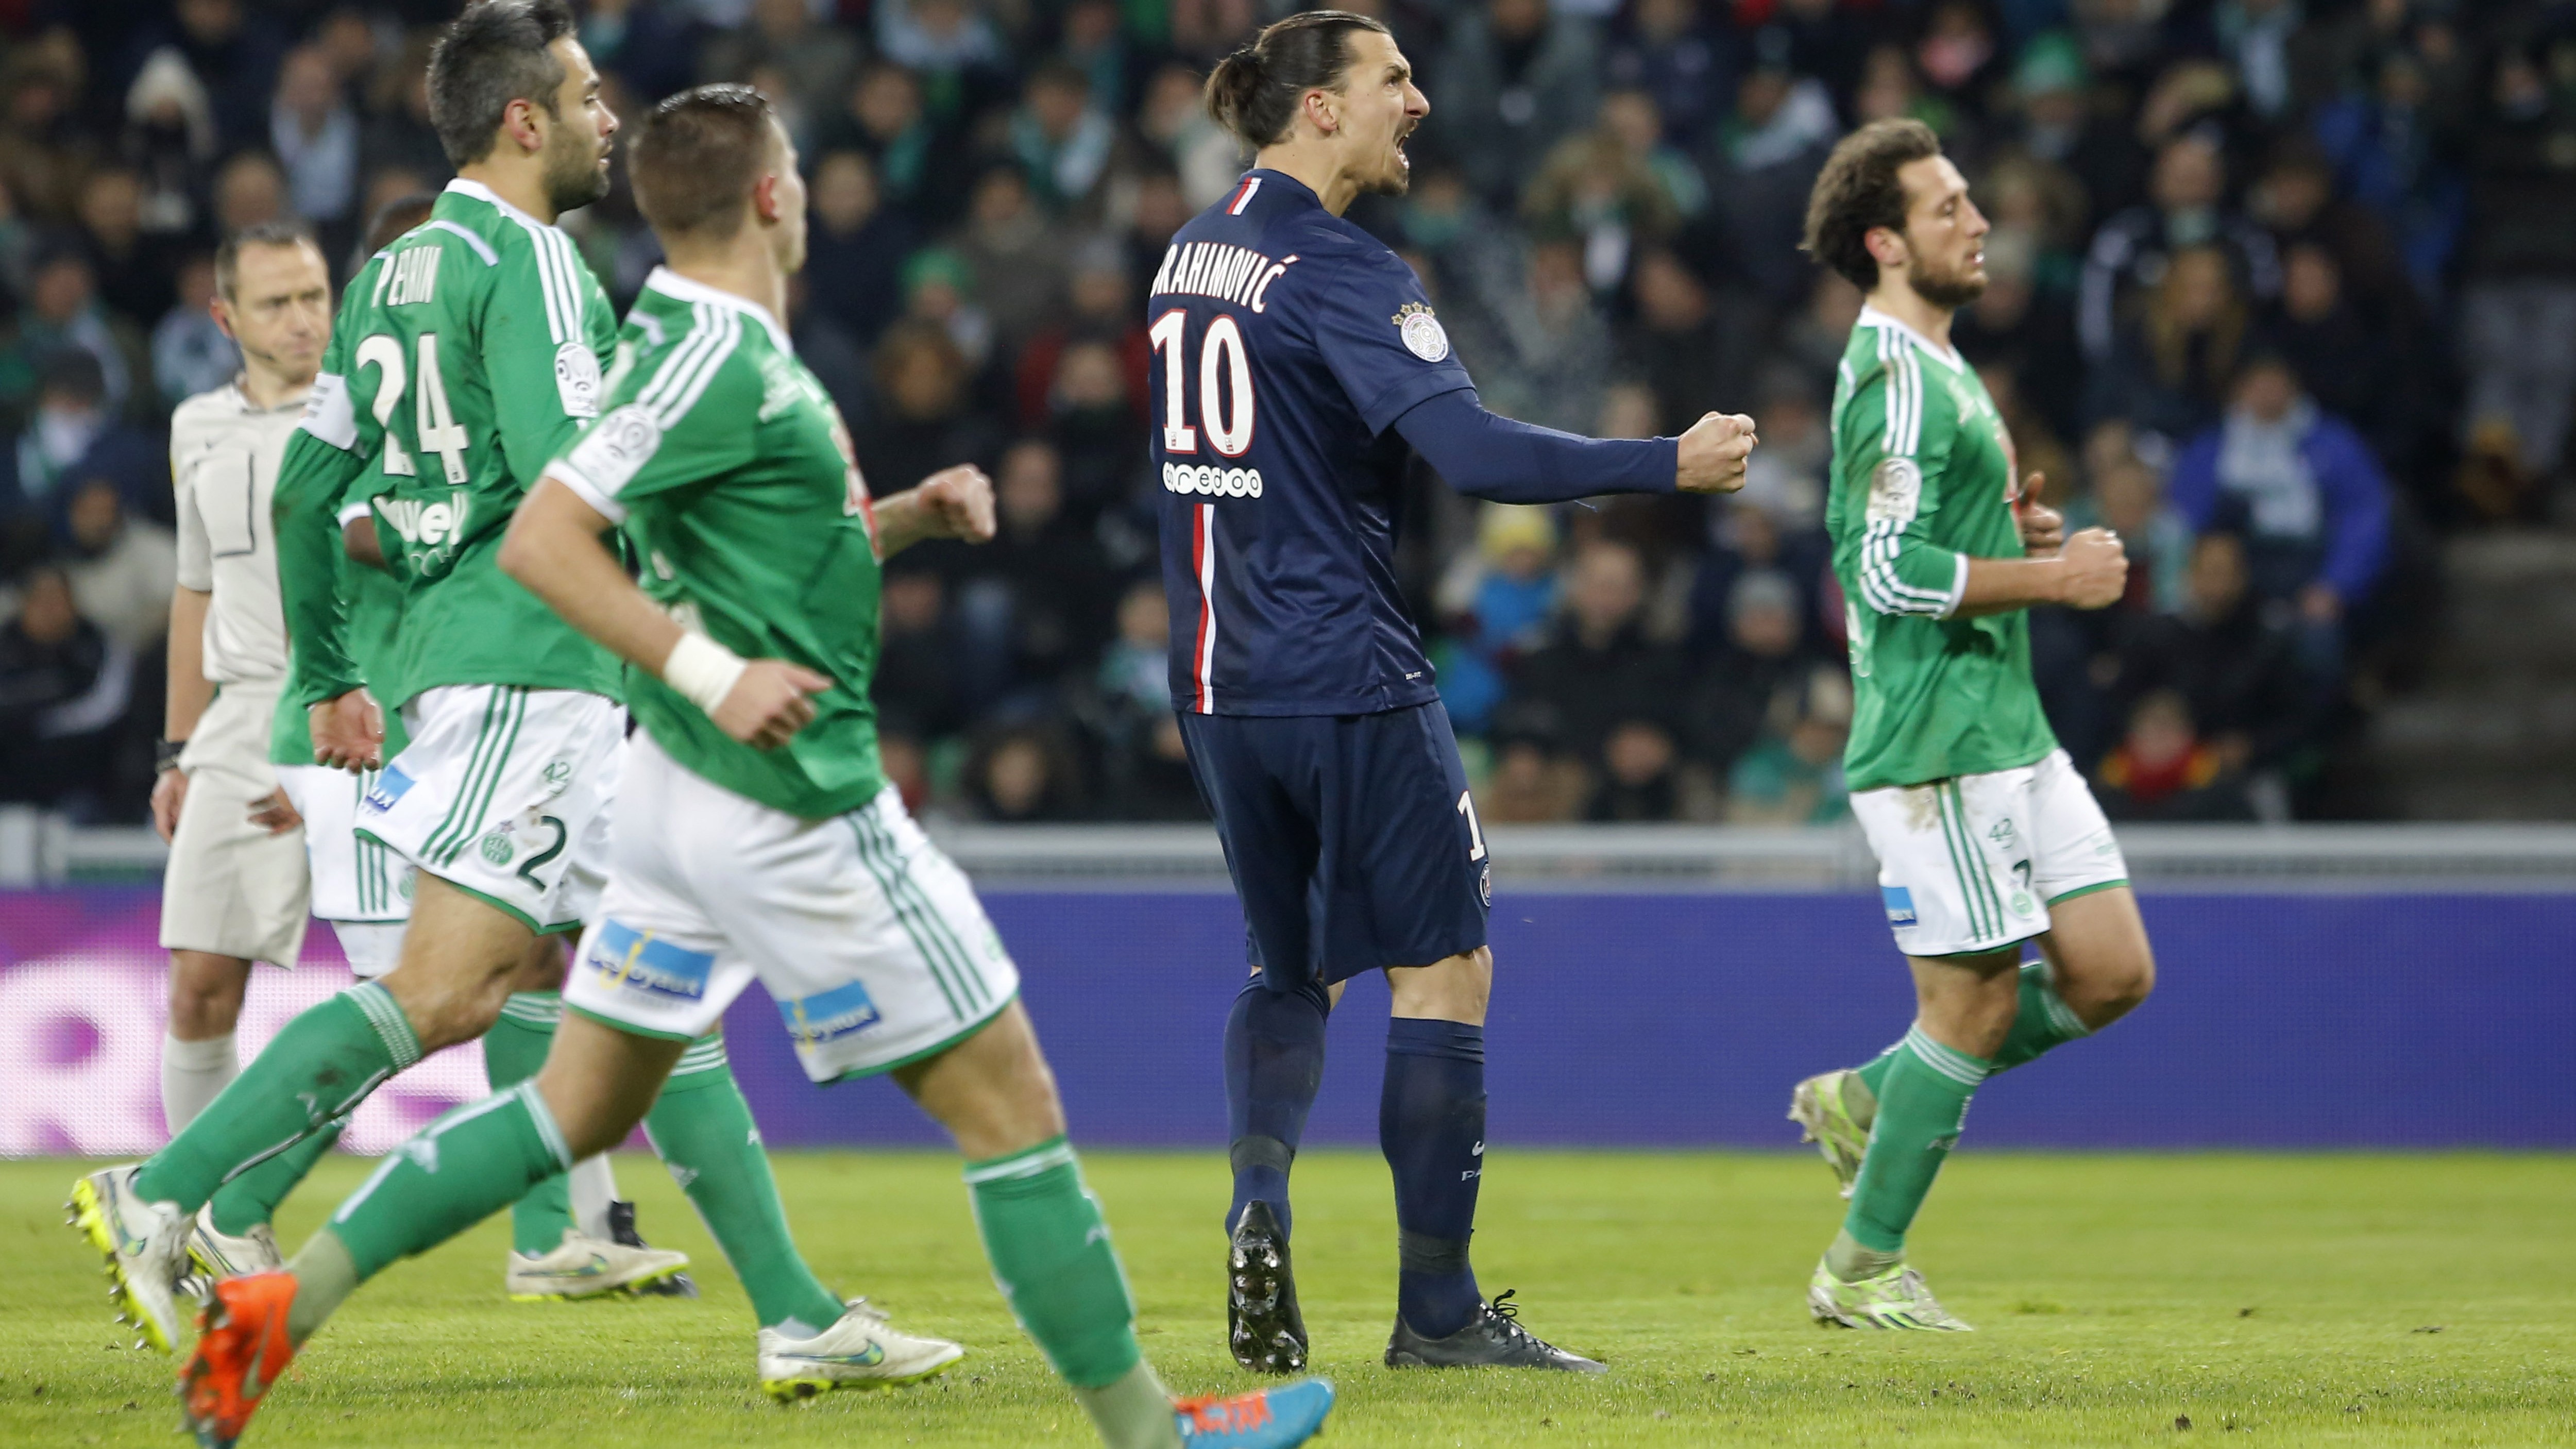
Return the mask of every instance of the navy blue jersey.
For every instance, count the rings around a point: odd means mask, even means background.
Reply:
[[[1394,517],[1408,446],[1391,425],[1426,398],[1473,387],[1408,264],[1359,227],[1327,211],[1309,187],[1275,170],[1254,169],[1233,192],[1179,230],[1149,294],[1162,559],[1171,617],[1171,680],[1176,707],[1193,713],[1272,716],[1368,714],[1435,700],[1432,668],[1401,597],[1393,565]]]

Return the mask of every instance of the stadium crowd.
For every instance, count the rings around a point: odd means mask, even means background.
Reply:
[[[1414,263],[1490,407],[1529,421],[1606,436],[1678,432],[1707,408],[1753,413],[1763,437],[1742,495],[1540,509],[1466,503],[1424,473],[1409,494],[1400,561],[1490,821],[1842,819],[1843,611],[1820,523],[1834,367],[1860,298],[1795,250],[1811,180],[1848,126],[1898,114],[1932,123],[1978,186],[1991,284],[1957,337],[2007,414],[2021,463],[2076,520],[2116,526],[2134,560],[2126,604],[2100,615],[2043,612],[2033,642],[2051,718],[2116,817],[2239,820],[2337,812],[2335,755],[2421,644],[2441,531],[2548,511],[2576,402],[2576,4],[2487,0],[1363,0],[1395,29],[1432,101],[1405,199],[1367,198],[1353,214]],[[795,345],[838,400],[878,492],[970,460],[997,480],[1002,533],[990,546],[916,548],[885,580],[880,698],[888,765],[916,809],[1001,820],[1197,818],[1170,704],[1147,453],[1144,292],[1176,227],[1226,192],[1244,161],[1198,100],[1205,68],[1283,8],[1241,0],[589,0],[580,29],[622,115],[700,79],[748,80],[780,102],[812,180],[811,259],[792,301]],[[215,238],[247,223],[302,217],[339,260],[375,207],[450,175],[426,116],[424,54],[444,0],[0,0],[0,795],[104,822],[146,818],[175,555],[164,428],[172,405],[231,376],[235,354],[207,314]],[[622,307],[657,258],[624,185],[564,224]]]

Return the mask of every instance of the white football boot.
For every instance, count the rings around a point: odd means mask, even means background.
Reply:
[[[860,1298],[850,1300],[842,1317],[814,1337],[797,1340],[769,1327],[758,1332],[758,1370],[764,1390],[780,1401],[805,1398],[844,1388],[866,1389],[911,1384],[936,1376],[965,1355],[962,1345],[935,1337],[913,1335],[893,1328],[883,1313]]]
[[[584,1300],[619,1293],[631,1293],[684,1272],[690,1261],[684,1253],[594,1239],[568,1227],[559,1245],[541,1256],[510,1252],[504,1286],[512,1301]]]
[[[66,1221],[103,1254],[111,1301],[118,1309],[118,1320],[140,1330],[141,1343],[165,1353],[174,1352],[187,1317],[180,1298],[189,1267],[188,1241],[193,1220],[173,1202],[148,1202],[135,1195],[132,1183],[142,1164],[130,1164],[89,1174],[74,1182]]]

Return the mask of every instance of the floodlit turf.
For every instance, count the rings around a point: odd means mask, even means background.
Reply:
[[[2561,1281],[2576,1159],[2556,1157],[1959,1156],[1917,1230],[1917,1261],[1977,1335],[1863,1335],[1808,1326],[1802,1285],[1839,1211],[1819,1161],[1791,1155],[1497,1153],[1476,1252],[1488,1291],[1517,1286],[1534,1330],[1612,1362],[1608,1379],[1390,1372],[1376,1365],[1390,1315],[1394,1240],[1384,1167],[1369,1154],[1313,1152],[1299,1162],[1298,1263],[1319,1366],[1343,1391],[1326,1445],[2034,1444],[2576,1444],[2576,1316]],[[244,1441],[254,1445],[1020,1445],[1093,1443],[1084,1420],[1010,1323],[988,1281],[954,1162],[929,1155],[789,1155],[777,1170],[806,1247],[827,1280],[970,1344],[973,1355],[936,1386],[781,1408],[752,1392],[749,1309],[684,1200],[647,1158],[619,1162],[649,1235],[698,1258],[703,1301],[515,1306],[499,1292],[505,1235],[498,1221],[369,1285],[301,1360]],[[0,1326],[0,1445],[170,1444],[172,1364],[113,1332],[96,1262],[62,1226],[58,1207],[77,1164],[0,1162],[0,1231],[17,1246]],[[1220,1157],[1098,1153],[1088,1159],[1140,1298],[1145,1345],[1177,1391],[1246,1388],[1221,1346]],[[295,1243],[366,1166],[335,1158],[293,1203],[283,1236]]]

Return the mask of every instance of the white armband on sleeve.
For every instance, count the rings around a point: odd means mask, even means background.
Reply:
[[[344,452],[354,450],[357,439],[354,411],[345,378],[325,372],[317,377],[309,393],[299,429]]]

